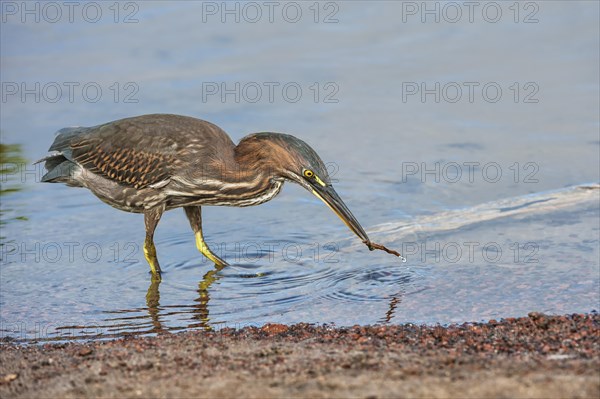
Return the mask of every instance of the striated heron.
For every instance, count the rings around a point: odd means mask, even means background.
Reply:
[[[244,137],[237,146],[223,130],[209,122],[185,116],[165,114],[151,114],[123,119],[92,127],[74,127],[60,130],[49,150],[51,154],[42,159],[48,172],[41,178],[43,182],[60,182],[71,186],[87,188],[101,200],[117,209],[144,214],[146,233],[144,253],[154,276],[160,278],[161,272],[153,240],[154,231],[164,211],[182,206],[195,234],[197,249],[215,264],[222,266],[228,265],[208,247],[203,237],[201,211],[201,205],[248,206],[264,203],[277,195],[286,180],[298,183],[328,205],[342,220],[371,250],[381,249],[398,256],[401,254],[370,241],[364,230],[333,188],[324,163],[313,149],[303,141],[291,135],[278,133],[255,133]]]

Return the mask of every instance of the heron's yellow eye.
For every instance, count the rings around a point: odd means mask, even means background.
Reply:
[[[310,170],[305,170],[304,172],[304,176],[308,178],[311,178],[315,176],[314,174],[315,173]]]

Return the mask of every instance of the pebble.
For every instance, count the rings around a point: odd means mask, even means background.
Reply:
[[[87,356],[93,353],[93,350],[89,348],[85,347],[78,351],[78,355],[81,356]]]

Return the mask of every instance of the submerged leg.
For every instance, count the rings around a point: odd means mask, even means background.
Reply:
[[[184,208],[186,215],[195,234],[196,241],[196,245],[199,251],[205,256],[217,265],[222,266],[227,266],[228,264],[211,251],[204,240],[202,232],[201,206],[189,206]]]
[[[144,216],[146,231],[146,237],[144,245],[144,252],[146,259],[150,266],[153,277],[160,280],[161,271],[157,257],[153,239],[154,232],[164,210],[163,208],[154,208],[145,212]]]

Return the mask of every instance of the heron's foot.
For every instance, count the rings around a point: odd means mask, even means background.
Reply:
[[[212,252],[204,240],[201,232],[195,232],[196,245],[197,249],[207,258],[213,262],[219,267],[223,267],[228,266],[228,263],[222,259]]]
[[[152,275],[153,280],[157,279],[159,282],[161,279],[161,269],[157,258],[156,251],[154,244],[151,242],[146,241],[144,245],[144,251],[145,257],[150,267]]]

